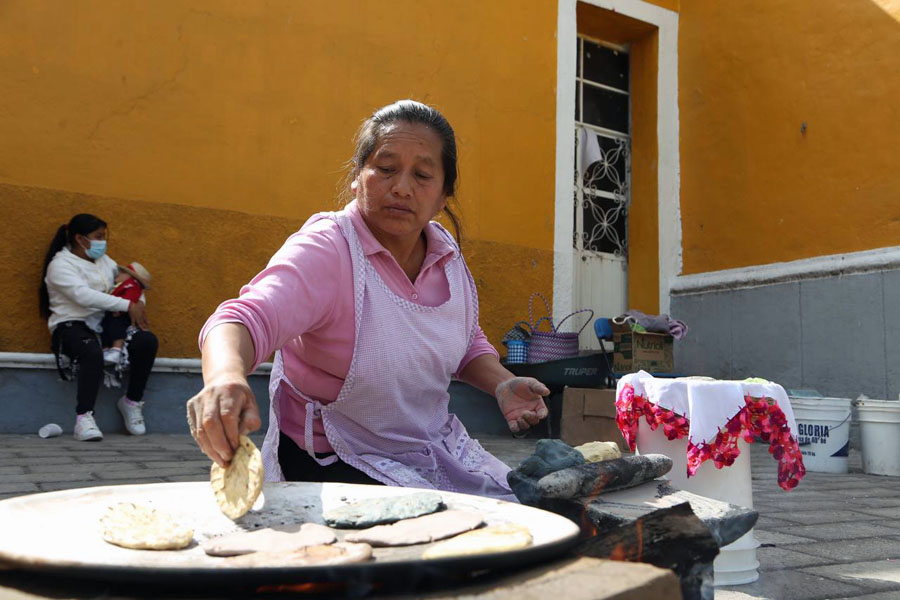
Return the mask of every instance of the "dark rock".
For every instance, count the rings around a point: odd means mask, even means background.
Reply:
[[[669,457],[659,454],[647,454],[649,455],[632,456],[595,463],[590,463],[558,470],[543,477],[537,482],[537,490],[541,497],[557,499],[591,497],[617,490],[636,486],[653,480],[669,472],[672,467],[672,461]]]
[[[509,485],[520,502],[531,505],[537,505],[541,495],[538,490],[537,483],[539,479],[553,472],[579,465],[584,465],[586,461],[581,453],[558,439],[542,439],[537,442],[535,453],[526,459],[515,469],[509,472],[507,478]]]
[[[679,578],[683,600],[712,600],[714,596],[713,579],[713,561],[718,553],[718,546],[709,530],[693,512],[689,504],[685,502],[674,506],[658,509],[618,526],[602,535],[595,535],[581,542],[575,551],[582,556],[647,563],[673,570]]]
[[[588,503],[585,508],[585,518],[601,533],[639,518],[659,508],[688,502],[696,515],[708,528],[711,534],[720,547],[732,543],[750,530],[755,524],[758,518],[758,511],[701,496],[674,488],[666,480],[600,496]]]

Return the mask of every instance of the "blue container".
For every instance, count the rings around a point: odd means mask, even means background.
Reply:
[[[509,340],[506,345],[508,350],[507,357],[507,364],[523,364],[527,362],[528,352],[528,342],[524,340]]]

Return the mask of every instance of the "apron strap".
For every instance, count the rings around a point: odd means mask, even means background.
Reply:
[[[313,401],[307,400],[305,404],[305,417],[304,436],[305,448],[310,457],[314,459],[320,466],[327,466],[332,464],[338,460],[338,455],[334,455],[321,459],[316,456],[313,446],[313,417],[321,418],[321,413],[322,405],[317,401]]]

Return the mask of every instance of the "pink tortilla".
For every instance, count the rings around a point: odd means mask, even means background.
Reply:
[[[345,541],[367,543],[373,546],[401,546],[427,543],[451,537],[476,528],[483,523],[483,518],[479,513],[457,510],[447,510],[428,515],[400,521],[393,524],[377,526],[349,534],[345,537]]]

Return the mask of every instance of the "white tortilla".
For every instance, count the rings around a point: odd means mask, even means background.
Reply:
[[[180,524],[173,516],[147,506],[130,503],[120,503],[110,507],[100,521],[103,531],[103,539],[107,542],[125,548],[159,550],[175,550],[187,547],[193,539],[193,530]]]
[[[245,436],[241,436],[239,445],[228,467],[224,468],[214,463],[211,468],[210,477],[210,482],[218,504],[224,514],[234,520],[244,515],[252,507],[262,490],[264,477],[264,469],[260,452],[250,439]]]
[[[528,547],[532,544],[532,537],[529,529],[520,525],[508,524],[492,526],[462,534],[428,548],[422,555],[422,559],[434,559],[450,557],[500,552]]]

